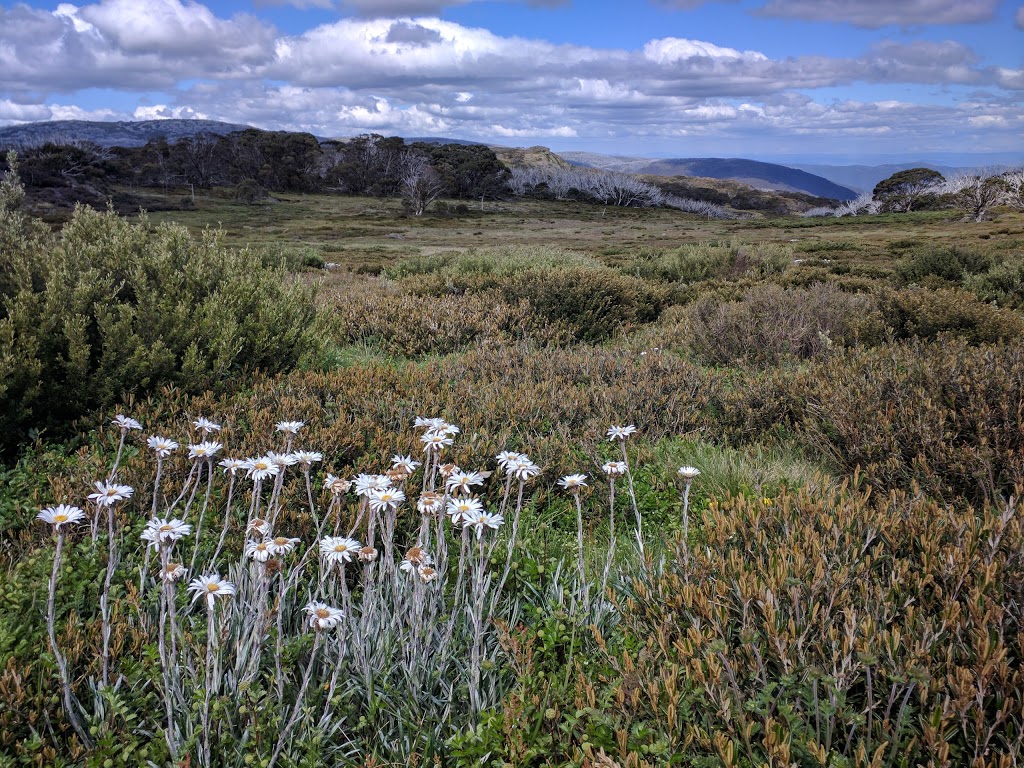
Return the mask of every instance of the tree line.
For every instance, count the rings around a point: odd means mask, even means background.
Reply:
[[[18,148],[20,174],[28,190],[73,187],[99,194],[118,184],[131,188],[191,186],[195,188],[234,187],[237,198],[251,203],[274,192],[333,192],[363,196],[402,197],[412,213],[421,214],[438,197],[482,201],[507,194],[508,169],[486,145],[407,143],[401,138],[365,134],[346,141],[320,141],[309,133],[263,131],[250,129],[222,135],[203,132],[172,143],[161,137],[139,147],[101,147],[91,142],[54,138],[36,146]]]
[[[877,183],[870,194],[866,193],[838,207],[825,206],[811,209],[802,214],[806,217],[823,216],[850,216],[930,210],[960,210],[966,217],[978,222],[984,220],[995,206],[1006,205],[1024,211],[1024,168],[996,171],[962,172],[948,179],[937,171],[927,168],[913,168],[899,171]]]

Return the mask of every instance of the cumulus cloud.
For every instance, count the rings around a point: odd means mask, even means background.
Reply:
[[[127,0],[103,0],[94,4],[79,7],[61,3],[53,13],[19,4],[10,9],[0,8],[0,88],[14,92],[42,89],[67,92],[90,87],[109,87],[133,89],[159,89],[173,87],[180,80],[192,77],[244,74],[246,68],[272,59],[276,30],[253,17],[240,14],[229,19],[218,18],[206,7],[190,0],[153,0],[145,5]]]
[[[552,43],[539,37],[512,37],[432,17],[378,18],[362,15],[344,17],[297,34],[283,35],[252,16],[221,17],[193,0],[152,0],[148,15],[128,0],[100,0],[87,6],[61,5],[54,13],[19,5],[0,9],[0,123],[53,118],[61,109],[45,103],[56,93],[103,87],[160,95],[116,115],[118,119],[198,117],[334,136],[368,132],[404,135],[452,135],[485,141],[498,136],[516,142],[645,136],[733,141],[752,138],[766,142],[789,135],[891,137],[918,145],[918,139],[989,131],[1005,137],[1024,131],[1016,90],[1024,90],[1024,70],[987,66],[971,48],[954,41],[880,41],[854,57],[794,56],[781,58],[698,39],[667,36],[630,49]],[[825,101],[812,99],[815,90],[855,84],[926,84],[977,91],[969,103],[944,107],[888,101]],[[911,0],[899,9],[938,0]],[[799,0],[771,0],[795,7]],[[417,0],[396,0],[424,8]]]
[[[987,21],[994,17],[999,0],[880,0],[769,0],[764,7],[756,11],[760,15],[820,21],[843,22],[866,28],[878,28],[891,25],[900,26],[971,23]]]
[[[138,120],[179,119],[193,119],[204,120],[209,119],[207,115],[186,106],[171,107],[163,104],[156,105],[143,105],[134,109],[131,119]]]

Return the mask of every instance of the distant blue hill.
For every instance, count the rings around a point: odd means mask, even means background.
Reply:
[[[855,199],[859,194],[852,189],[835,183],[821,176],[787,166],[740,158],[687,158],[665,159],[611,156],[587,152],[560,152],[560,156],[573,164],[635,174],[662,176],[690,176],[734,180],[762,189],[803,192],[814,196],[845,201]]]

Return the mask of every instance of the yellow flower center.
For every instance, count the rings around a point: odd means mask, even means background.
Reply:
[[[330,614],[326,609],[320,608],[316,610],[316,614],[318,618],[323,619],[328,618]]]
[[[211,583],[207,585],[208,591],[212,593],[216,592],[220,589],[220,585],[216,583]]]
[[[163,532],[172,530],[172,526],[168,524],[160,526],[159,531]]]
[[[54,516],[54,521],[57,523],[62,523],[68,521],[68,516],[65,514],[58,514]]]
[[[335,546],[334,551],[339,553],[343,553],[347,551],[348,547],[343,544],[339,544]]]

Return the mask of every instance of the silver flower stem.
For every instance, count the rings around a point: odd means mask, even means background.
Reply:
[[[523,503],[525,480],[521,480],[519,484],[516,506],[513,516],[510,538],[508,545],[508,552],[504,569],[497,588],[494,593],[493,598],[496,601],[503,589],[511,570]]]
[[[171,668],[166,646],[166,628],[168,609],[168,604],[172,598],[171,591],[173,584],[167,577],[167,571],[169,560],[167,547],[161,543],[160,550],[160,556],[162,569],[161,578],[162,587],[160,608],[158,645],[163,674],[164,690],[164,698],[167,722],[166,738],[172,762],[177,762],[177,750],[174,733],[173,698],[171,683]]]
[[[691,486],[691,482],[687,481],[685,484],[683,498],[683,506],[684,546],[688,550],[689,546],[688,535],[688,529],[689,525],[688,516],[688,508],[689,504],[688,499]]]
[[[305,671],[304,676],[289,718],[285,727],[281,732],[273,754],[267,768],[273,768],[295,725],[302,710],[303,701],[310,681],[322,640],[322,632],[316,631],[314,643],[310,658]]]
[[[71,689],[71,682],[66,659],[60,651],[57,644],[55,630],[55,595],[57,578],[59,571],[63,546],[64,535],[59,526],[56,530],[57,539],[51,576],[49,586],[47,609],[47,624],[50,647],[58,667],[61,678],[64,706],[69,721],[81,742],[89,749],[94,745],[81,719],[78,711],[79,705]]]
[[[577,535],[578,557],[578,567],[580,583],[583,589],[583,601],[584,605],[589,605],[589,584],[586,578],[585,570],[582,507],[579,489],[573,494],[577,512]]]
[[[206,648],[204,704],[202,714],[202,740],[199,764],[206,766],[211,766],[210,749],[210,724],[209,719],[213,680],[213,647],[215,632],[214,605],[207,605],[207,643]]]
[[[108,537],[108,556],[103,588],[100,602],[102,626],[102,683],[104,687],[109,686],[110,648],[110,637],[111,633],[109,596],[112,583],[113,573],[117,565],[117,554],[114,533],[114,504],[107,504]]]
[[[230,474],[228,494],[224,516],[224,522],[219,540],[210,564],[210,570],[215,570],[216,561],[223,547],[228,530],[232,515],[232,508],[233,490],[235,482],[235,476],[233,472]]]
[[[107,478],[107,484],[113,483],[121,460],[127,432],[127,429],[121,429],[119,442],[114,464]]]
[[[212,459],[206,459],[207,471],[207,487],[200,513],[195,535],[192,557],[190,561],[189,571],[194,573],[196,559],[199,549],[199,544],[202,527],[206,511],[208,507],[212,489],[213,473]]]
[[[622,443],[623,462],[626,468],[626,473],[630,497],[635,515],[637,528],[636,529],[636,537],[639,553],[642,557],[644,554],[644,546],[642,524],[642,517],[637,503],[631,469],[627,455],[625,440]]]
[[[286,591],[284,567],[282,563],[279,573],[279,591],[276,615],[276,623],[277,633],[275,647],[275,663],[277,699],[279,704],[283,703],[284,687],[284,681],[281,661],[283,653],[283,619],[284,603]]]
[[[610,493],[609,542],[607,558],[602,578],[602,584],[601,593],[603,598],[606,591],[609,575],[614,558],[615,546],[615,519],[614,514],[615,486],[614,477],[610,477]]]

